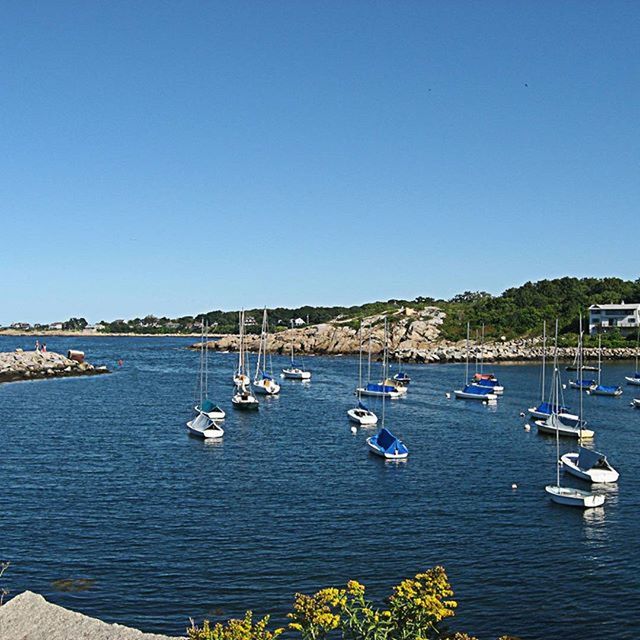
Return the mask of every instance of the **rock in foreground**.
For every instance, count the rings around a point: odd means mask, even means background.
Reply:
[[[86,362],[77,362],[55,352],[17,351],[13,352],[0,352],[0,383],[24,380],[92,375],[108,373],[107,367],[96,367]]]
[[[178,640],[167,636],[147,633],[117,624],[109,624],[48,602],[40,595],[27,590],[0,607],[0,639],[15,640]]]

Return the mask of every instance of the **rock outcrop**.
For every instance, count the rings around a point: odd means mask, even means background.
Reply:
[[[117,624],[109,624],[48,602],[42,596],[26,590],[0,607],[0,639],[5,640],[175,640],[180,640],[163,635],[144,633],[138,630]]]
[[[440,328],[447,314],[437,307],[428,307],[422,310],[403,308],[387,315],[389,322],[389,350],[392,357],[400,357],[403,361],[425,363],[463,362],[466,357],[466,341],[450,342],[441,338]],[[335,321],[323,324],[286,330],[270,335],[268,352],[284,354],[290,351],[292,344],[297,354],[358,354],[359,348],[358,321]],[[470,360],[482,355],[485,362],[515,362],[540,360],[542,356],[542,347],[540,338],[528,339],[502,340],[495,342],[486,342],[482,347],[473,341],[470,346]],[[370,332],[372,353],[379,358],[382,351],[384,314],[363,318],[364,350],[368,349]],[[218,340],[209,342],[209,348],[222,351],[237,351],[239,344],[239,335],[224,335]],[[631,348],[605,348],[602,352],[603,359],[630,359],[635,357],[635,350]],[[563,361],[574,360],[576,353],[576,347],[559,348],[559,359]],[[245,335],[247,350],[256,352],[258,348],[259,335]],[[597,361],[597,349],[585,349],[585,360],[593,362]],[[553,350],[547,347],[547,357],[553,356]],[[199,348],[200,342],[190,347]]]
[[[77,362],[55,352],[22,351],[18,350],[12,352],[0,352],[0,383],[14,381],[92,375],[108,373],[107,367],[96,367],[86,362]]]

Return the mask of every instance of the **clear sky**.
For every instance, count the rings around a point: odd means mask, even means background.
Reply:
[[[464,290],[500,291],[526,281],[563,275],[639,277],[640,3],[607,1],[360,1],[352,0],[104,1],[6,0],[0,6],[0,100],[0,323],[50,321],[81,315],[92,321],[152,314],[178,316],[218,308],[341,304],[424,295],[447,297]]]

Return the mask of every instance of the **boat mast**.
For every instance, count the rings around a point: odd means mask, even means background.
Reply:
[[[204,350],[205,348],[204,354],[205,368],[204,391],[204,398],[207,399],[208,397],[208,320],[205,324],[205,337]],[[201,406],[202,409],[202,403]]]
[[[544,402],[545,383],[546,361],[546,319],[543,322],[543,347],[542,360],[541,383],[541,402]]]
[[[469,348],[470,328],[470,324],[468,320],[467,325],[466,348],[466,354],[465,375],[465,379],[463,383],[463,388],[468,384],[469,378]]]
[[[559,448],[559,394],[559,387],[558,354],[558,319],[556,319],[555,330],[554,357],[554,365],[553,363],[554,373],[551,412],[555,417],[556,443],[556,455],[555,459],[556,471],[556,486],[560,488],[560,467],[558,463],[560,459]]]
[[[481,335],[480,356],[480,372],[482,375],[484,366],[483,368],[484,363],[483,360],[484,356],[483,349],[485,334],[485,325],[483,322],[482,327]]]
[[[599,333],[599,337],[598,358],[598,386],[602,385],[601,384],[601,371],[602,365],[601,348],[602,350],[601,343],[601,336]]]
[[[291,339],[291,366],[293,369],[294,363],[294,345],[293,324],[293,319],[290,319]]]
[[[579,321],[579,329],[580,333],[579,346],[579,360],[581,376],[580,377],[579,400],[579,413],[578,417],[579,437],[580,442],[582,439],[583,406],[584,384],[584,378],[583,369],[584,365],[583,360],[583,337],[582,318],[582,314],[580,314]]]
[[[386,358],[387,344],[387,319],[385,316],[384,323],[384,334],[383,357],[383,375],[384,377],[384,363]],[[382,428],[384,428],[385,420],[385,398],[386,394],[385,389],[385,384],[386,378],[383,377],[382,391],[383,391],[382,396]]]
[[[369,321],[369,325],[368,348],[368,355],[367,376],[367,380],[369,384],[371,381],[371,358],[372,336],[372,328],[371,321]]]
[[[199,378],[200,382],[200,387],[199,391],[200,399],[200,403],[199,405],[202,410],[203,398],[203,379],[204,357],[204,319],[201,322],[201,333],[200,356],[200,374]]]
[[[359,330],[359,361],[358,384],[358,401],[361,402],[362,375],[362,350],[363,346],[362,333],[362,322],[361,320]]]

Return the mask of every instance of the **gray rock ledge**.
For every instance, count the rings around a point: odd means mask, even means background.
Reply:
[[[0,607],[0,639],[5,640],[178,640],[174,637],[147,633],[117,624],[109,624],[48,602],[40,595],[26,590]]]
[[[58,353],[53,352],[17,351],[10,352],[0,352],[0,383],[5,382],[51,378],[97,375],[110,372],[104,367],[96,367],[86,362],[79,363]]]

